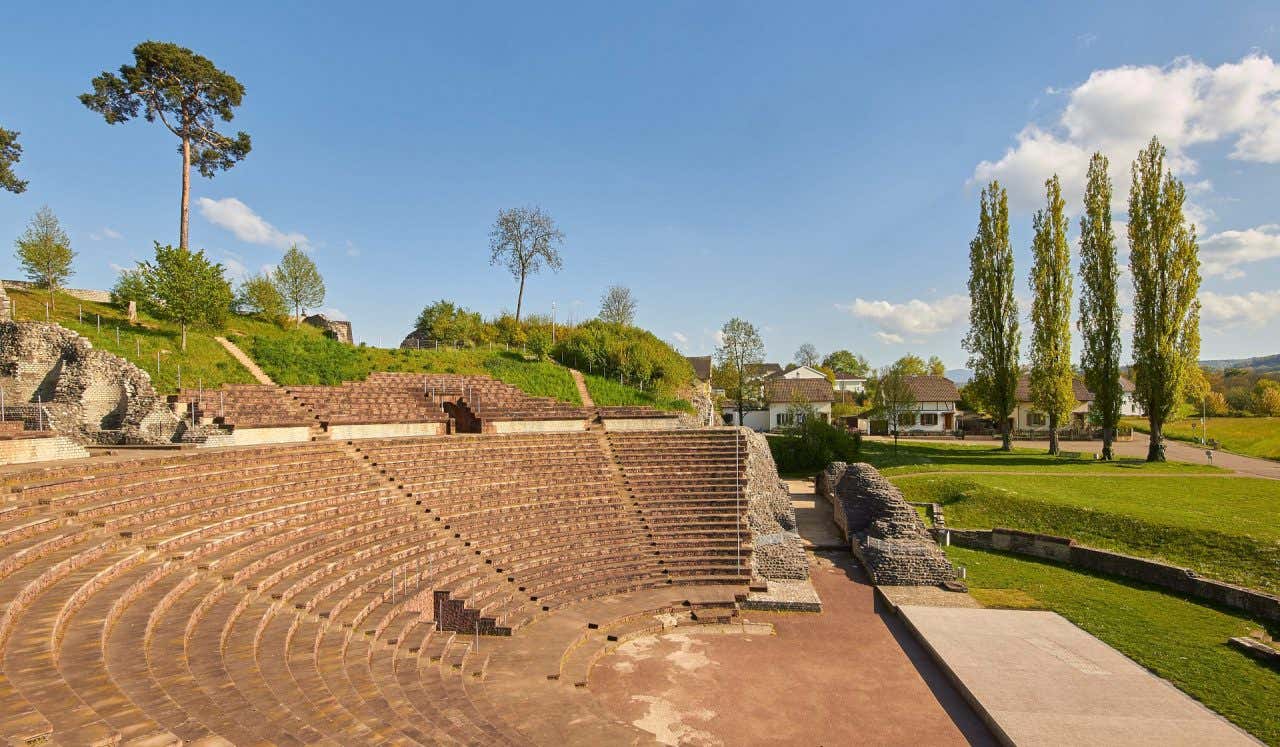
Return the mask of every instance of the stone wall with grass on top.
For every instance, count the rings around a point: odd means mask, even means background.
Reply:
[[[0,382],[8,404],[40,403],[49,416],[49,425],[58,432],[83,443],[160,443],[172,440],[179,427],[179,420],[152,386],[149,374],[123,358],[96,348],[85,338],[59,325],[53,323],[0,321]]]
[[[913,506],[908,503],[898,489],[869,464],[834,462],[820,473],[816,482],[817,492],[832,502],[835,521],[876,585],[933,585],[955,580],[956,571],[934,540]]]
[[[797,528],[795,515],[785,483],[780,479],[766,438],[748,428],[739,428],[746,441],[744,498],[747,502],[747,516],[753,544],[752,565],[753,576],[769,579],[808,579],[808,560]]]
[[[1194,570],[1157,561],[1079,545],[1073,539],[1003,528],[988,530],[951,529],[943,535],[952,543],[958,546],[1015,553],[1053,561],[1090,571],[1137,581],[1185,595],[1247,612],[1272,622],[1280,622],[1280,597],[1200,576]]]

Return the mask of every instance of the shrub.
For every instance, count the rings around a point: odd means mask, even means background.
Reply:
[[[564,331],[552,354],[560,363],[614,380],[620,377],[626,383],[667,394],[671,394],[685,387],[692,378],[692,368],[686,359],[667,344],[646,330],[606,322],[596,319]]]
[[[860,452],[860,436],[813,417],[800,425],[768,438],[772,454],[780,472],[816,471],[835,461],[856,462]]]
[[[538,328],[531,331],[528,335],[527,346],[529,351],[540,360],[545,359],[551,348],[551,341],[550,334],[541,328]]]

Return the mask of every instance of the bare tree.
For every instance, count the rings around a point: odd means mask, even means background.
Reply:
[[[599,318],[607,322],[630,326],[634,320],[637,303],[632,293],[627,286],[615,285],[609,287],[602,297]]]
[[[539,272],[545,266],[556,272],[562,267],[562,261],[557,249],[564,242],[564,234],[557,228],[553,219],[537,206],[500,210],[490,234],[491,265],[503,263],[519,282],[519,286],[515,316],[517,323],[520,318],[524,287],[528,276]]]
[[[812,343],[803,343],[797,350],[794,357],[794,362],[799,366],[804,366],[815,367],[819,365],[820,357],[817,349]]]

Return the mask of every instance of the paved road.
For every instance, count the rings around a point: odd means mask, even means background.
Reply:
[[[1218,451],[1213,453],[1212,464],[1249,476],[1270,479],[1280,479],[1280,462],[1235,454],[1228,452]],[[1204,450],[1183,442],[1166,439],[1166,455],[1169,460],[1200,464],[1208,463]],[[1131,441],[1116,441],[1115,448],[1118,455],[1145,459],[1150,441],[1146,434],[1135,433]],[[1101,450],[1101,442],[1086,442],[1064,441],[1062,445],[1064,450],[1074,451],[1095,452]],[[1048,449],[1047,441],[1016,440],[1014,444],[1016,448]],[[994,440],[981,439],[962,442],[974,445],[994,444]],[[939,439],[922,439],[921,442],[938,443]],[[884,437],[874,436],[874,440],[891,440]],[[912,441],[908,437],[901,441]],[[950,441],[945,443],[958,443]]]

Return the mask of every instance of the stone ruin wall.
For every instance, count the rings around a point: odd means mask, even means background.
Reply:
[[[747,501],[747,516],[753,542],[752,565],[753,576],[781,580],[808,580],[808,560],[797,528],[795,515],[785,483],[779,477],[766,437],[747,428],[739,428],[746,441],[745,467],[746,474],[745,497]]]
[[[818,477],[816,490],[833,504],[835,519],[855,553],[866,567],[874,583],[881,585],[933,585],[955,580],[956,572],[934,540],[918,514],[897,488],[868,463],[831,463]]]
[[[0,386],[4,387],[6,405],[33,408],[37,398],[43,403],[53,429],[82,443],[130,444],[167,442],[173,440],[180,429],[180,421],[154,389],[148,374],[126,360],[103,350],[95,349],[88,340],[63,327],[51,323],[2,321],[0,325]]]

